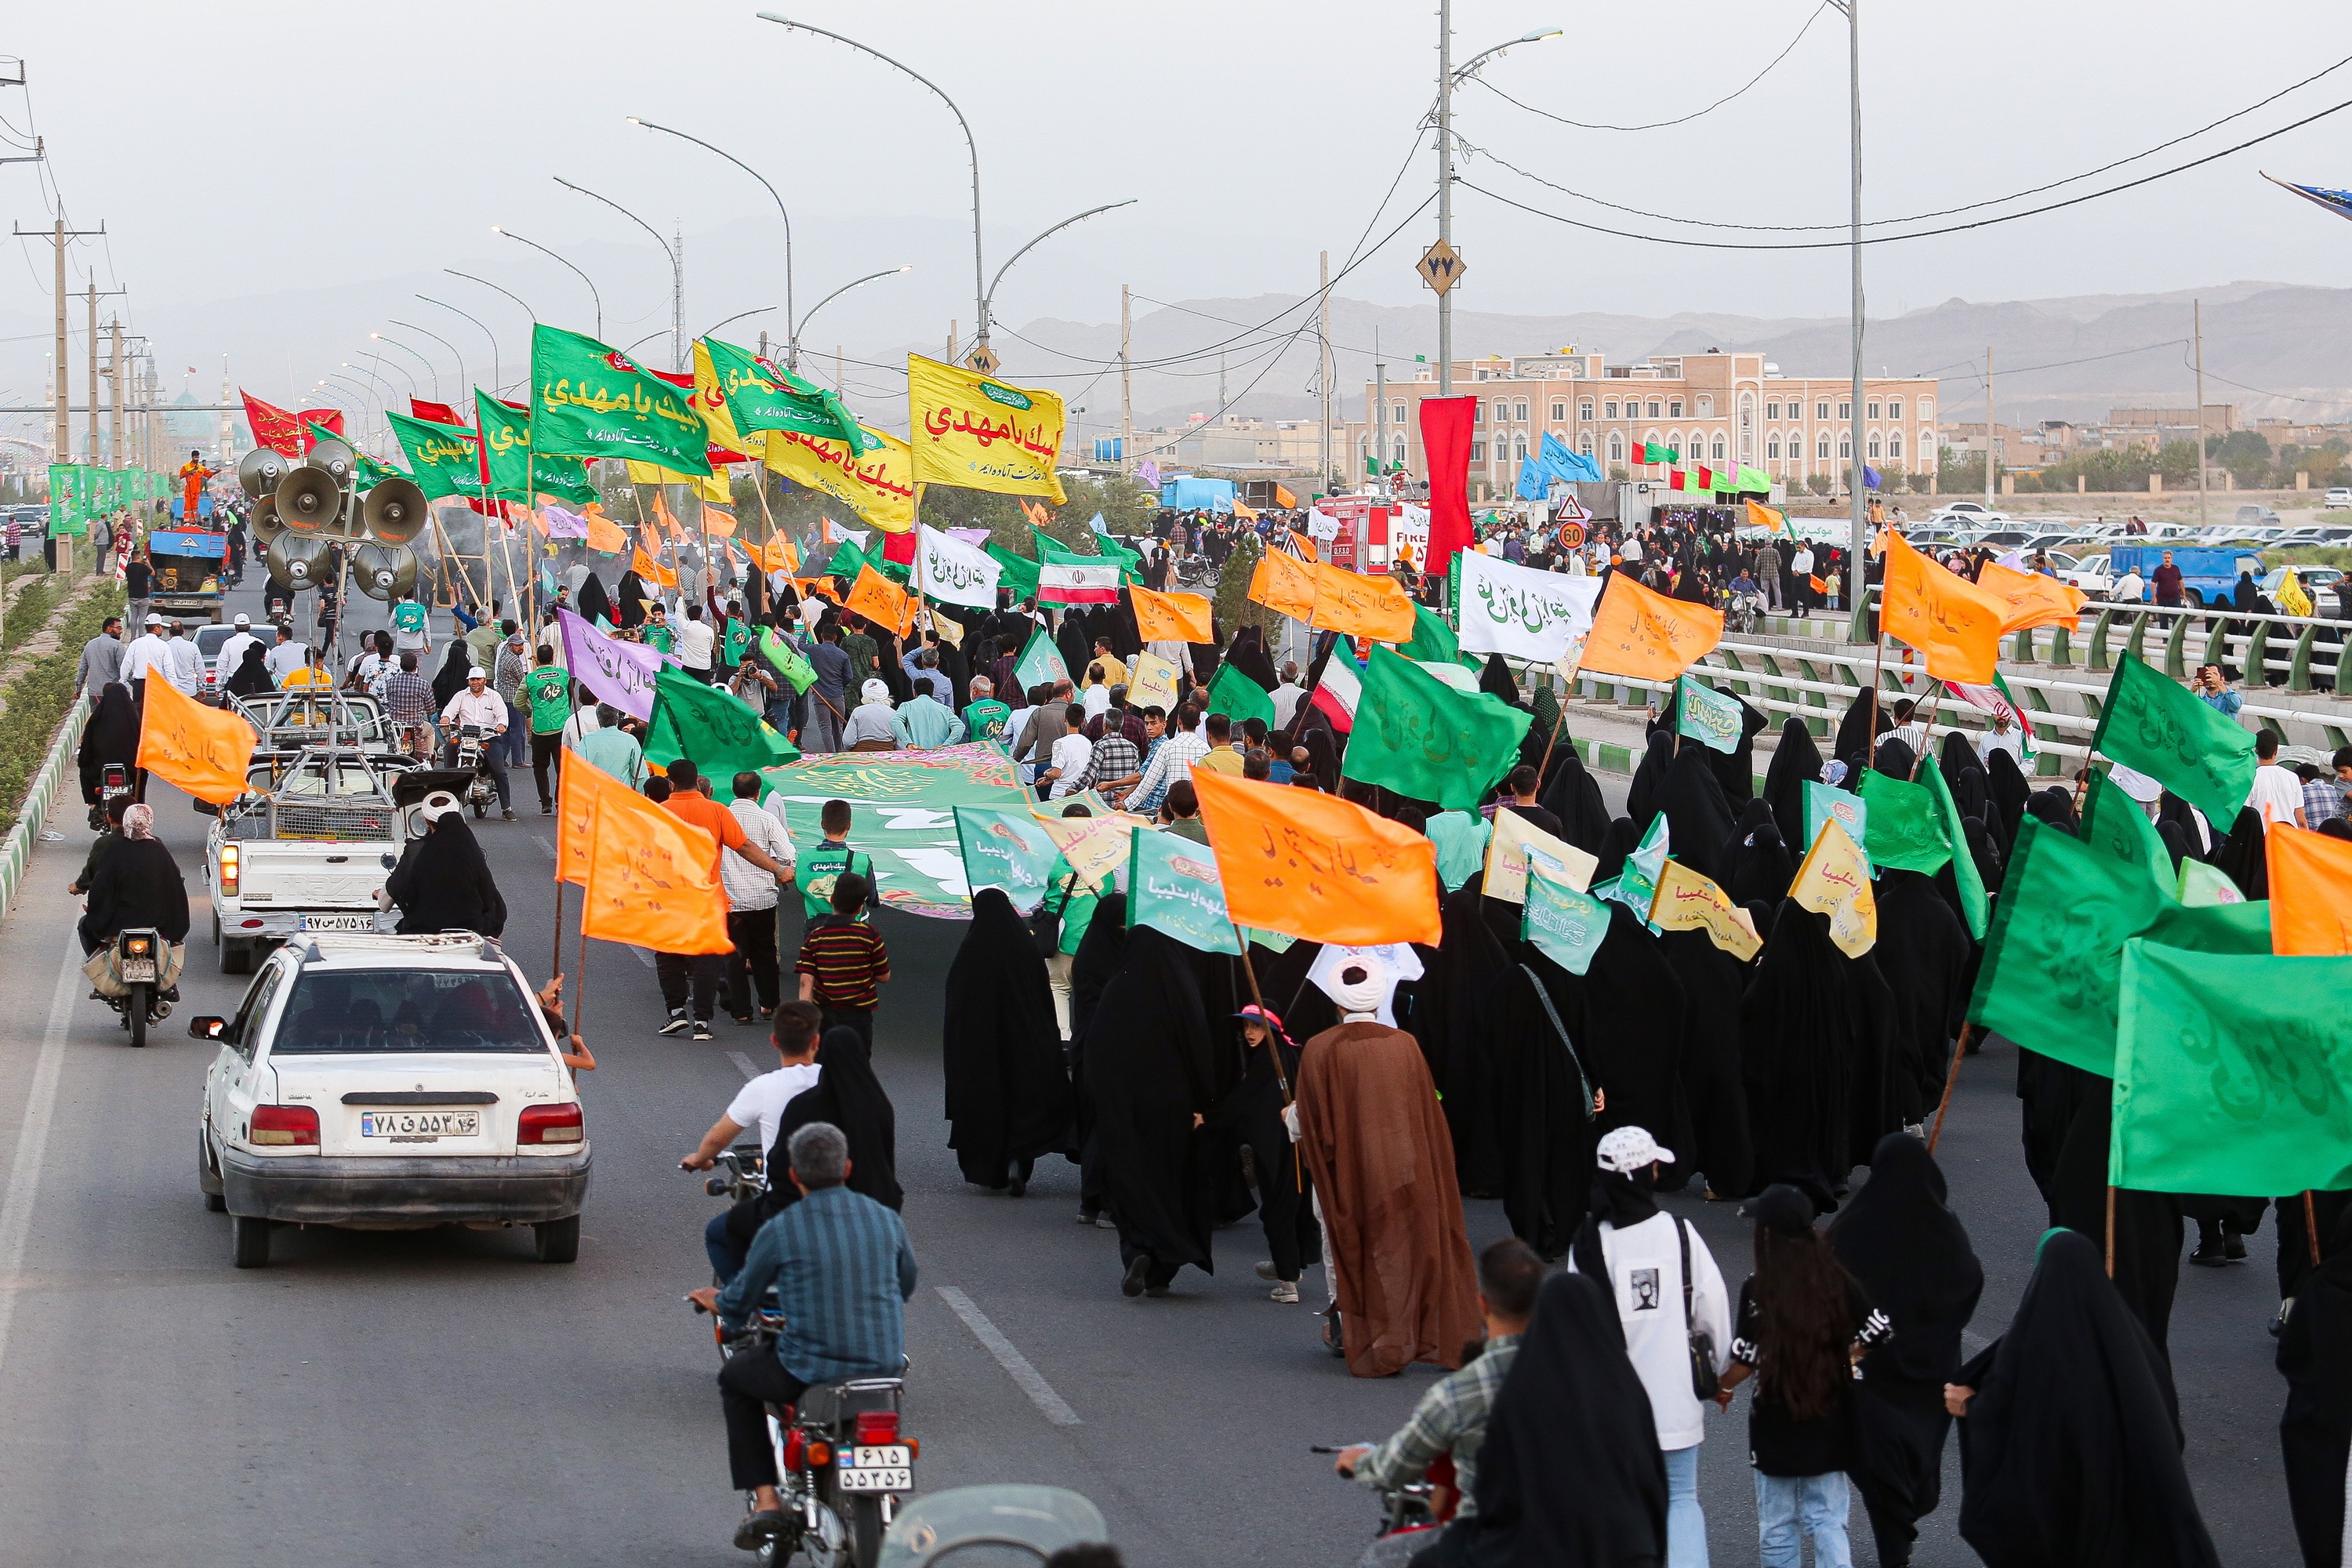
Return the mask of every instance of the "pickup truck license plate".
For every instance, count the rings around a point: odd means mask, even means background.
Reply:
[[[475,1110],[438,1110],[366,1111],[361,1115],[361,1133],[363,1139],[384,1139],[404,1142],[432,1142],[443,1137],[474,1137],[479,1133],[480,1112]]]
[[[367,914],[338,914],[334,915],[306,915],[301,918],[301,929],[306,931],[373,931],[376,926],[374,917]]]
[[[845,1460],[837,1470],[837,1484],[843,1492],[905,1492],[913,1490],[911,1448],[904,1444],[851,1447],[845,1454]]]

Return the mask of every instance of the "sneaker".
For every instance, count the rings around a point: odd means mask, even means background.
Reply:
[[[1117,1222],[1107,1214],[1098,1214],[1092,1222],[1097,1228],[1114,1231],[1118,1228]]]
[[[739,1523],[733,1537],[733,1543],[740,1551],[754,1552],[785,1533],[786,1517],[781,1510],[763,1510],[750,1513]]]
[[[516,814],[509,808],[502,808],[500,821],[510,823],[517,820]]]
[[[2189,1261],[2194,1265],[2211,1268],[2226,1267],[2227,1259],[2224,1248],[2219,1242],[2209,1243],[2201,1239],[2189,1257]]]
[[[697,1018],[692,1024],[691,1039],[696,1042],[708,1042],[716,1039],[709,1020]]]
[[[680,1010],[672,1013],[667,1020],[656,1029],[657,1034],[664,1036],[674,1036],[687,1031],[691,1026],[691,1022],[684,1011]]]
[[[2246,1260],[2248,1255],[2243,1237],[2232,1224],[2226,1222],[2221,1226],[2225,1258],[2230,1262],[2242,1262]]]
[[[1279,1277],[1275,1265],[1272,1261],[1260,1261],[1255,1267],[1255,1272],[1259,1279],[1271,1282],[1279,1281]]]
[[[1146,1289],[1145,1277],[1150,1266],[1149,1255],[1138,1254],[1127,1267],[1121,1283],[1122,1295],[1131,1299],[1142,1295]]]
[[[1276,1303],[1296,1304],[1300,1300],[1298,1286],[1296,1281],[1277,1281],[1270,1291],[1270,1300]]]
[[[552,815],[553,807],[551,803],[543,801],[541,807],[541,815],[544,816]]]
[[[1085,1226],[1094,1226],[1097,1219],[1097,1213],[1082,1207],[1076,1216],[1076,1223]]]

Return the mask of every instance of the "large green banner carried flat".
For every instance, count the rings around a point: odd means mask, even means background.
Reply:
[[[853,807],[852,847],[873,858],[884,905],[905,913],[941,919],[970,919],[970,894],[953,809],[959,805],[1015,807],[1026,813],[1032,801],[1000,747],[965,744],[919,752],[826,753],[762,771],[762,778],[786,801],[786,815],[797,848],[804,855],[823,839],[820,814],[826,800],[842,798]]]

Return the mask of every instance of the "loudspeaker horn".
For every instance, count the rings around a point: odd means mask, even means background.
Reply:
[[[405,544],[372,542],[358,544],[352,556],[352,583],[367,596],[387,603],[413,591],[418,576],[417,556]]]
[[[362,520],[368,534],[382,543],[404,546],[422,534],[430,517],[429,504],[422,489],[411,480],[397,478],[380,480],[361,498]]]
[[[261,498],[272,493],[289,470],[289,465],[283,456],[268,447],[257,447],[240,459],[236,471],[237,481],[248,496]]]
[[[266,563],[273,583],[292,594],[319,585],[331,560],[332,542],[322,537],[288,533],[272,542],[266,553]]]
[[[321,440],[315,443],[309,454],[305,457],[303,466],[328,473],[339,485],[348,486],[352,481],[355,466],[353,448],[340,441]]]
[[[278,510],[274,494],[265,493],[257,500],[247,521],[252,539],[257,546],[264,547],[287,531],[286,524]]]
[[[291,469],[279,483],[275,493],[277,512],[287,528],[299,534],[318,534],[329,529],[341,513],[343,492],[328,469],[308,465]]]

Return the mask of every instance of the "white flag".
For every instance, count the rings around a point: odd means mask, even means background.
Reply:
[[[1551,665],[1589,631],[1603,579],[1538,571],[1467,550],[1460,557],[1459,643],[1464,652],[1496,653]]]
[[[982,551],[919,522],[919,574],[915,579],[924,595],[942,602],[987,609],[994,608],[1001,564]]]

